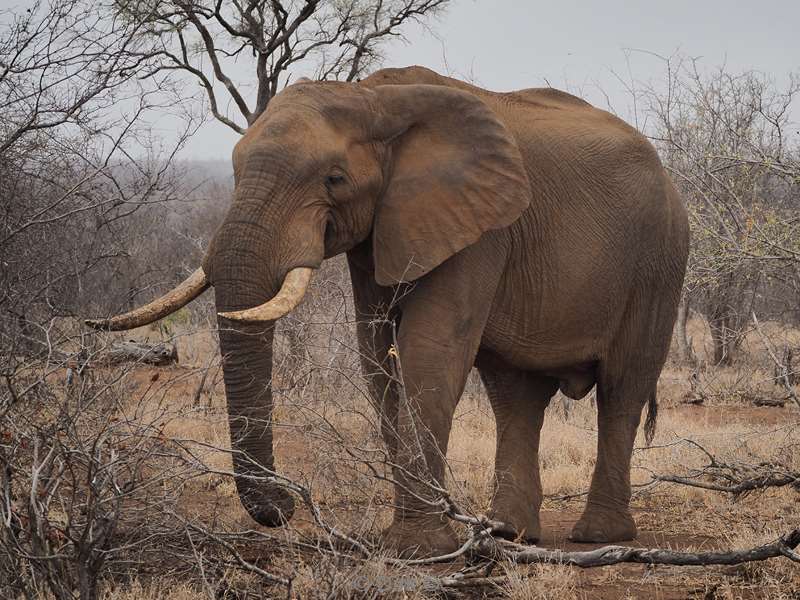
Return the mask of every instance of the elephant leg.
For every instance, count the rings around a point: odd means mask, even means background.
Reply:
[[[629,508],[631,494],[630,471],[632,453],[643,407],[651,394],[655,394],[655,383],[644,386],[637,382],[634,374],[612,384],[601,377],[597,391],[598,423],[598,440],[597,459],[584,513],[572,530],[571,540],[581,542],[610,542],[635,539],[637,529]]]
[[[557,380],[513,369],[489,368],[481,366],[480,371],[495,417],[497,429],[494,492],[489,515],[507,525],[496,533],[508,539],[514,539],[520,536],[530,543],[536,543],[540,536],[539,512],[542,501],[542,491],[538,455],[540,435],[546,408],[558,387]]]
[[[468,250],[454,257],[418,282],[401,304],[402,316],[398,337],[399,360],[396,368],[404,383],[398,414],[398,433],[397,466],[394,470],[395,484],[395,512],[392,524],[384,533],[385,544],[405,555],[434,555],[450,552],[458,548],[458,541],[438,502],[441,496],[437,489],[444,486],[445,460],[454,411],[474,362],[501,270],[484,261],[486,257]],[[486,273],[475,267],[487,265]]]
[[[657,382],[668,353],[677,304],[677,297],[668,294],[654,295],[648,293],[639,296],[634,305],[638,310],[623,324],[619,337],[627,343],[617,345],[599,365],[597,372],[598,444],[597,459],[584,513],[572,530],[571,540],[583,542],[610,542],[634,539],[638,532],[629,507],[631,495],[630,472],[631,458],[643,407],[651,400],[655,403]]]
[[[391,367],[388,363],[389,353],[394,335],[392,329],[399,322],[399,318],[389,323],[373,326],[363,322],[357,323],[357,332],[361,357],[362,371],[368,383],[373,405],[379,417],[381,435],[391,461],[395,460],[397,444],[397,417],[400,394],[397,384],[390,375]]]
[[[389,354],[400,319],[398,307],[394,301],[394,289],[378,286],[375,280],[367,247],[363,244],[348,253],[348,262],[351,276],[356,316],[356,327],[362,371],[368,383],[372,402],[380,420],[381,435],[386,446],[390,460],[394,463],[397,441],[397,413],[400,394],[398,386],[391,376],[392,369]]]

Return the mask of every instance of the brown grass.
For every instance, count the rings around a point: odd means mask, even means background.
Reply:
[[[392,489],[373,479],[366,468],[345,451],[347,447],[380,448],[375,419],[360,387],[322,369],[304,386],[291,386],[295,371],[277,370],[276,449],[278,470],[309,487],[329,522],[353,532],[374,533],[388,522]],[[660,382],[661,408],[658,432],[652,448],[644,448],[643,436],[638,439],[632,478],[635,483],[648,482],[651,473],[681,474],[704,463],[704,454],[681,439],[692,439],[717,456],[751,462],[774,459],[781,447],[781,461],[800,469],[800,421],[796,408],[758,408],[743,402],[737,391],[744,389],[779,395],[763,364],[713,370],[704,381],[716,393],[705,406],[685,406],[690,370],[667,367]],[[565,566],[502,567],[506,581],[494,592],[508,598],[562,599],[583,598],[721,598],[790,598],[800,587],[800,574],[790,561],[775,560],[731,569],[621,566],[581,571]],[[633,506],[641,532],[638,543],[683,549],[743,547],[769,541],[800,523],[797,490],[781,488],[736,499],[720,493],[666,483],[634,495]],[[152,410],[170,409],[162,433],[171,438],[193,440],[221,450],[203,449],[202,458],[212,469],[230,469],[224,400],[211,333],[180,336],[182,367],[161,371],[162,394],[152,393]],[[579,493],[588,487],[594,463],[596,442],[595,411],[592,398],[568,404],[559,398],[550,403],[542,435],[540,461],[545,492],[543,545],[571,546],[564,539],[583,506],[580,499],[561,501],[556,496]],[[495,434],[490,408],[481,388],[472,381],[458,408],[448,453],[451,470],[449,485],[457,500],[472,510],[484,511],[490,500]],[[293,574],[295,597],[311,597],[321,572],[338,586],[340,597],[366,597],[350,583],[401,580],[402,597],[423,597],[411,582],[426,571],[400,573],[373,562],[356,569],[305,562],[304,558],[292,554],[266,557],[275,569]],[[250,529],[254,525],[238,502],[232,481],[222,476],[209,474],[191,481],[184,490],[182,509],[203,519],[221,519],[232,528]],[[106,593],[106,599],[155,598],[166,583],[144,579]],[[288,531],[268,531],[290,537],[318,534],[307,511],[298,510]],[[207,590],[188,587],[170,583],[170,598],[207,598]],[[131,390],[143,388],[156,370],[142,367],[129,375]],[[211,374],[198,394],[201,372],[191,369],[211,365]],[[703,344],[702,328],[696,323],[692,326],[695,344]]]

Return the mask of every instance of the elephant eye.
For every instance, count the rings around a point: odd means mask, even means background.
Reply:
[[[345,179],[344,175],[334,174],[326,177],[326,185],[331,186],[335,186],[344,183]]]

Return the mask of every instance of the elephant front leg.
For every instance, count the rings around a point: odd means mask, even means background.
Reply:
[[[357,326],[362,371],[368,383],[371,399],[380,423],[380,432],[390,461],[395,461],[397,442],[397,417],[400,393],[399,386],[392,373],[390,350],[392,346],[397,319],[389,315],[376,315],[371,321],[359,319]]]
[[[406,556],[428,556],[453,552],[458,546],[458,540],[447,518],[442,514],[439,489],[444,487],[446,454],[454,411],[464,387],[471,363],[470,352],[460,344],[451,342],[446,344],[428,343],[415,328],[407,326],[405,313],[398,342],[399,351],[398,370],[404,383],[404,392],[400,400],[397,422],[398,441],[394,471],[395,485],[395,510],[392,524],[384,533],[384,544]]]
[[[393,375],[390,353],[399,323],[399,311],[394,301],[395,289],[378,286],[371,269],[372,259],[369,253],[369,242],[349,251],[348,256],[356,315],[356,326],[360,358],[363,374],[369,386],[370,397],[380,423],[380,432],[387,450],[388,459],[394,463],[397,441],[397,414],[399,402],[399,387]]]
[[[424,282],[420,282],[403,304],[397,344],[398,348],[397,373],[403,383],[397,419],[398,440],[395,479],[395,512],[392,524],[384,533],[385,544],[406,555],[437,555],[453,551],[458,547],[458,540],[439,504],[445,480],[445,459],[454,412],[473,364],[494,293],[493,285],[477,285],[471,280],[447,276],[459,264],[451,262]],[[487,275],[483,282],[493,283],[491,276]]]

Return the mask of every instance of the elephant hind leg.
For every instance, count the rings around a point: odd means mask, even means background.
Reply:
[[[490,512],[491,517],[506,524],[505,528],[497,532],[500,536],[510,539],[521,537],[530,542],[537,542],[540,536],[539,510],[542,502],[542,493],[538,457],[539,439],[546,407],[559,386],[557,380],[509,368],[505,369],[493,365],[490,369],[484,366],[479,368],[495,416],[497,427],[494,491]]]
[[[598,382],[597,396],[598,416],[598,435],[597,458],[584,513],[573,528],[570,538],[578,542],[611,542],[635,539],[638,532],[629,508],[631,495],[630,472],[631,457],[643,407],[650,395],[649,391],[636,384],[634,375],[624,381],[612,386],[607,382]]]
[[[611,542],[634,539],[638,532],[629,507],[631,495],[630,470],[632,453],[644,406],[651,402],[650,415],[654,419],[657,382],[668,353],[677,304],[677,293],[667,292],[640,294],[636,301],[629,304],[631,310],[607,356],[600,361],[597,370],[598,443],[597,458],[584,513],[572,530],[571,540],[583,542]],[[652,435],[654,421],[646,425],[648,439]],[[652,289],[659,290],[654,283]]]
[[[655,399],[657,382],[666,354],[666,349],[658,348],[651,344],[651,353],[636,357],[631,351],[618,355],[599,367],[597,389],[598,429],[597,458],[584,513],[572,530],[571,540],[583,542],[611,542],[634,539],[638,532],[629,508],[631,496],[630,469],[633,449],[644,406]],[[653,336],[655,340],[662,339],[669,343],[669,336]]]

